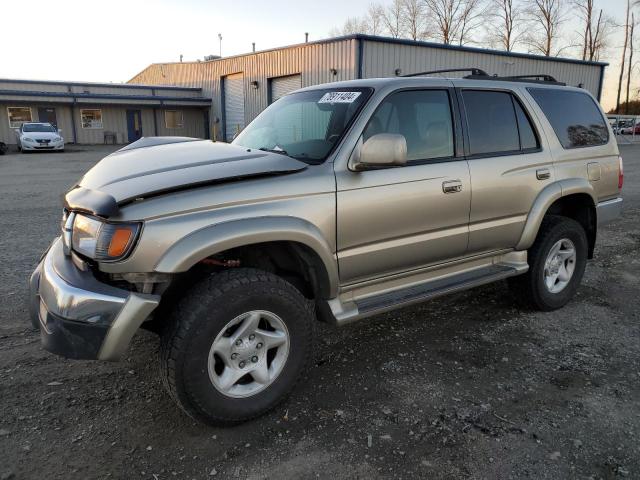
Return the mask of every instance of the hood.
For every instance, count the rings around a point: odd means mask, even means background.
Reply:
[[[175,138],[142,139],[106,157],[88,171],[78,185],[84,189],[98,191],[111,197],[119,204],[138,198],[219,182],[236,180],[253,177],[290,173],[306,169],[307,164],[280,154],[265,152],[223,143],[214,143],[209,140]]]
[[[24,137],[31,138],[35,140],[52,140],[56,138],[62,136],[58,133],[50,132],[23,132],[22,135]]]

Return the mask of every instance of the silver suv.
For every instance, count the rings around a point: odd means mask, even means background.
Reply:
[[[596,101],[585,90],[565,86],[550,79],[495,78],[478,72],[458,80],[428,77],[359,80],[316,86],[296,91],[269,106],[230,144],[185,138],[144,138],[102,159],[66,194],[61,234],[45,253],[31,279],[31,315],[46,350],[71,358],[113,360],[121,358],[139,327],[158,332],[161,338],[161,372],[170,394],[191,417],[210,423],[236,423],[262,414],[282,400],[300,379],[311,358],[315,320],[340,326],[397,308],[506,278],[513,296],[532,308],[548,311],[563,307],[576,293],[588,259],[593,256],[598,226],[621,213],[622,162],[610,127]]]

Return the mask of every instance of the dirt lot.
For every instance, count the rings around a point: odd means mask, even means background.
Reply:
[[[96,149],[58,154],[0,156],[0,462],[0,479],[187,478],[514,478],[640,478],[640,146],[625,146],[625,217],[600,232],[596,259],[589,264],[578,298],[556,313],[534,313],[514,308],[504,282],[382,316],[339,330],[321,327],[315,368],[284,405],[257,421],[230,429],[212,429],[195,423],[174,406],[155,376],[158,338],[144,331],[137,335],[125,361],[113,364],[64,360],[40,350],[38,336],[27,328],[26,282],[39,255],[59,230],[60,195],[108,150]]]

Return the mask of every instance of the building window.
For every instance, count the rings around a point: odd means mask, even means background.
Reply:
[[[7,107],[10,128],[20,128],[23,123],[28,122],[32,122],[32,116],[30,107]]]
[[[80,112],[81,120],[81,124],[83,129],[103,129],[102,110],[100,109],[81,109]]]
[[[164,112],[165,120],[165,125],[167,129],[176,129],[183,128],[184,124],[183,119],[183,112],[179,110],[167,110]]]

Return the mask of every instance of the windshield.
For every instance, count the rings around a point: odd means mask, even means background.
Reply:
[[[281,153],[308,163],[320,163],[324,161],[341,138],[371,93],[371,89],[355,88],[346,89],[323,89],[294,93],[286,96],[271,105],[246,127],[232,143],[244,147]]]
[[[26,132],[50,132],[54,133],[57,131],[54,127],[49,124],[24,124],[23,127],[23,131]]]

